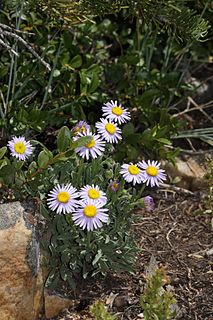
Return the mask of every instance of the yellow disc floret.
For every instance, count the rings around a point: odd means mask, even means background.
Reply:
[[[109,123],[108,122],[105,126],[106,131],[110,134],[112,135],[113,134],[116,132],[116,128],[114,124]]]
[[[57,198],[59,202],[63,203],[67,203],[69,201],[70,197],[69,193],[65,191],[62,191],[58,193]]]
[[[123,113],[123,111],[121,107],[117,106],[112,108],[112,113],[118,116],[122,115]]]
[[[135,175],[139,174],[140,170],[136,165],[130,165],[128,168],[129,173],[133,175]]]
[[[86,132],[86,127],[84,126],[80,127],[78,127],[74,129],[74,134],[77,135],[78,133],[82,133]]]
[[[149,166],[148,168],[147,166],[146,172],[147,174],[154,177],[157,176],[158,172],[158,169],[157,168],[153,166]]]
[[[94,147],[95,145],[95,140],[93,139],[85,145],[87,146],[85,147],[89,148],[89,149]]]
[[[26,150],[26,147],[24,143],[22,142],[18,142],[14,144],[14,149],[16,153],[20,154],[24,154]]]
[[[98,199],[100,196],[100,192],[98,190],[94,189],[90,189],[88,192],[88,196],[92,199]]]
[[[93,205],[89,205],[85,206],[84,210],[84,214],[85,216],[90,218],[94,217],[97,213],[97,208]]]

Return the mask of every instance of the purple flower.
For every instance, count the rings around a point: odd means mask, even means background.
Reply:
[[[110,189],[115,192],[119,190],[120,186],[120,183],[117,181],[111,181],[108,187]]]
[[[90,130],[90,125],[89,125],[84,121],[80,121],[70,130],[72,131],[74,135],[78,135],[79,133],[83,133],[87,131],[88,130]]]
[[[150,196],[146,196],[145,198],[144,196],[143,202],[144,200],[144,204],[146,211],[150,212],[154,210],[155,204],[153,198]]]

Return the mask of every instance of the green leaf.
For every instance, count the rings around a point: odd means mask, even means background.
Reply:
[[[38,166],[40,167],[42,167],[46,166],[49,161],[52,157],[52,155],[49,151],[45,150],[44,150],[40,152],[38,156]]]
[[[63,152],[64,151],[70,146],[71,140],[71,133],[68,127],[64,126],[59,130],[59,132],[57,138],[57,145],[59,152]]]
[[[70,64],[73,68],[77,68],[81,67],[82,63],[82,59],[80,55],[76,55],[71,61]]]
[[[43,204],[42,202],[40,205],[40,212],[43,217],[47,219],[50,219],[49,211],[47,210]]]
[[[102,251],[103,250],[99,249],[97,254],[96,254],[94,259],[92,263],[93,266],[97,263],[102,256]]]
[[[0,149],[0,159],[2,159],[2,158],[6,152],[7,151],[7,147],[5,146],[1,148]]]
[[[10,184],[14,183],[15,175],[16,171],[14,166],[9,164],[8,164],[4,166],[3,166],[1,170],[0,175],[3,179],[4,183],[9,185]]]
[[[88,92],[90,93],[94,92],[97,88],[99,84],[99,79],[98,75],[94,73],[92,77],[91,82],[88,88]]]
[[[1,169],[8,164],[8,159],[3,158],[5,159],[0,160],[0,169]]]
[[[134,125],[131,123],[127,123],[129,124],[125,124],[122,131],[123,135],[123,137],[126,137],[130,135],[134,134],[135,130]]]
[[[171,145],[171,141],[167,140],[169,139],[163,138],[159,138],[155,140],[166,145]]]

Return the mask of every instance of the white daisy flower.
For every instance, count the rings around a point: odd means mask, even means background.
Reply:
[[[47,203],[49,208],[59,214],[63,213],[64,214],[73,212],[78,205],[79,200],[75,199],[79,197],[79,193],[78,193],[76,188],[74,188],[71,184],[63,185],[63,183],[60,187],[59,183],[48,195]]]
[[[142,181],[143,175],[141,170],[139,169],[137,164],[135,165],[131,163],[129,164],[124,164],[120,167],[122,168],[120,172],[124,179],[128,182],[133,182],[133,184],[134,186],[137,182],[138,184],[142,183]]]
[[[160,163],[156,161],[152,161],[148,160],[148,162],[145,162],[144,160],[141,162],[139,162],[139,166],[142,170],[143,175],[143,179],[142,180],[144,184],[145,182],[148,187],[149,183],[151,187],[157,186],[165,180],[166,180],[166,176],[165,171],[166,170],[160,169]]]
[[[78,136],[73,138],[74,142],[75,141],[80,137],[91,137],[91,141],[86,144],[85,146],[78,147],[74,150],[83,158],[85,158],[88,160],[90,156],[94,159],[101,155],[104,151],[105,143],[101,138],[99,135],[92,134],[88,128],[86,132],[79,133]]]
[[[76,209],[76,211],[72,216],[74,223],[75,224],[81,227],[83,230],[86,229],[89,231],[93,231],[95,229],[100,228],[104,225],[102,224],[107,222],[109,217],[107,213],[105,213],[109,210],[105,208],[103,208],[103,203],[98,200],[91,200],[91,199],[87,201],[80,201],[80,205],[78,209]]]
[[[8,142],[8,144],[7,144],[11,152],[11,154],[12,156],[24,161],[32,154],[33,150],[32,145],[31,146],[30,142],[26,141],[24,137],[18,137],[14,136],[13,139]]]
[[[111,102],[109,102],[105,103],[103,107],[102,106],[103,116],[106,116],[106,118],[119,123],[119,124],[124,123],[125,123],[131,119],[130,114],[130,112],[126,109],[125,109],[120,105],[117,104],[117,101],[114,102],[112,99]]]
[[[86,201],[90,199],[93,200],[99,200],[99,201],[104,204],[102,205],[106,204],[107,200],[106,194],[102,191],[100,190],[99,186],[93,184],[90,186],[91,185],[87,185],[80,189],[79,194],[82,199],[82,200],[86,200]]]
[[[118,143],[122,138],[121,134],[121,130],[122,129],[118,128],[118,125],[114,123],[109,119],[109,120],[102,118],[99,120],[102,122],[97,122],[95,126],[96,126],[98,132],[107,142],[112,143]]]

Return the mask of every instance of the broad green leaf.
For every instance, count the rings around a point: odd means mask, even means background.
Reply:
[[[38,166],[40,167],[44,167],[46,164],[47,166],[47,164],[52,157],[51,153],[46,150],[43,150],[39,153],[38,158]]]
[[[90,85],[88,87],[88,92],[90,93],[94,92],[97,88],[99,84],[99,79],[98,75],[94,73],[92,77]]]
[[[81,67],[82,63],[82,59],[80,55],[76,55],[71,61],[70,64],[73,68],[77,68]]]
[[[123,137],[126,137],[132,134],[134,134],[135,130],[134,125],[131,123],[127,123],[129,124],[125,124],[123,127],[123,130],[122,131]]]
[[[63,152],[64,151],[70,146],[71,140],[71,133],[68,127],[64,126],[59,130],[59,132],[57,138],[57,145],[59,152]]]

